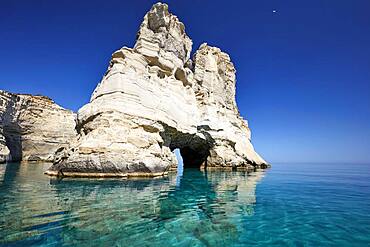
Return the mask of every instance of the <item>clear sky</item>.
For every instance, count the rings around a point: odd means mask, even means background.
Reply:
[[[185,25],[188,34],[194,42],[193,51],[203,42],[219,47],[230,55],[237,69],[237,101],[242,116],[248,119],[252,132],[252,141],[259,153],[270,162],[370,162],[370,0],[315,0],[203,1],[178,0],[167,2],[172,13],[176,14]],[[142,0],[128,1],[79,1],[75,0],[55,1],[26,0],[10,1],[0,0],[0,89],[21,93],[45,94],[64,107],[77,110],[88,101],[93,90],[102,77],[108,65],[112,52],[123,46],[133,47],[136,33],[144,15],[155,1]]]

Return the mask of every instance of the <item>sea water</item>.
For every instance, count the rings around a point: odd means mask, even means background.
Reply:
[[[0,166],[0,246],[7,246],[250,246],[370,246],[370,165],[362,164],[306,164],[302,163],[274,164],[271,169],[249,173],[238,171],[229,172],[213,171],[206,172],[193,169],[185,169],[178,176],[174,173],[165,178],[149,179],[58,179],[43,175],[43,171],[48,168],[46,164],[29,164],[9,163]]]

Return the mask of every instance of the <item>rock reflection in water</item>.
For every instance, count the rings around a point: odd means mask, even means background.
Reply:
[[[204,172],[194,169],[185,169],[180,185],[174,190],[170,190],[166,199],[161,201],[161,211],[159,218],[165,221],[162,227],[169,237],[176,237],[175,242],[181,242],[185,239],[192,239],[192,245],[197,244],[210,246],[221,245],[236,241],[239,237],[240,231],[234,221],[239,221],[243,215],[250,215],[253,211],[253,206],[256,201],[255,192],[256,183],[263,177],[263,172],[257,172],[250,176],[245,172],[226,172],[218,171]],[[175,220],[165,220],[167,219],[177,219]]]
[[[4,176],[6,171],[6,166],[4,165],[0,165],[0,186],[2,184],[4,180]]]
[[[238,222],[245,216],[252,214],[255,201],[255,186],[263,176],[263,172],[257,172],[250,174],[243,172],[223,172],[219,171],[203,172],[194,169],[185,169],[182,177],[178,177],[174,174],[160,179],[148,179],[132,180],[110,179],[99,180],[93,179],[51,179],[41,174],[47,167],[42,165],[8,164],[5,171],[0,193],[1,205],[1,223],[0,243],[35,244],[56,244],[96,246],[103,245],[145,246],[159,245],[164,242],[176,244],[195,245],[208,245],[221,244],[237,240],[241,233]]]

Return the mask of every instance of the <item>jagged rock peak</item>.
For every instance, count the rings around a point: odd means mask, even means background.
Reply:
[[[196,82],[195,91],[200,93],[197,94],[203,97],[197,99],[199,103],[214,104],[220,108],[225,108],[238,112],[235,100],[236,70],[228,54],[220,50],[219,48],[210,46],[206,43],[203,43],[195,53],[193,57],[194,73],[194,78]],[[213,92],[212,96],[207,92]],[[203,93],[199,92],[203,90]]]
[[[183,23],[179,21],[178,17],[172,14],[168,10],[168,5],[163,3],[156,3],[145,16],[137,35],[137,41],[135,45],[135,50],[149,58],[157,58],[162,63],[166,65],[171,64],[175,67],[182,67],[190,57],[192,46],[192,42],[185,32],[185,27]]]

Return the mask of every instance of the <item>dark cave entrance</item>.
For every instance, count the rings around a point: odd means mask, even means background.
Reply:
[[[22,140],[20,127],[16,124],[11,124],[13,125],[4,125],[3,128],[3,134],[5,138],[6,145],[9,149],[10,153],[10,155],[9,159],[12,161],[17,162],[22,160]]]
[[[195,168],[199,169],[204,168],[207,166],[206,162],[208,155],[208,148],[201,147],[195,148],[191,148],[186,146],[186,147],[179,148],[179,147],[174,148],[172,147],[171,149],[175,154],[177,158],[178,162],[177,167],[177,171],[180,172],[185,169],[190,168]]]
[[[161,133],[164,141],[165,139],[164,145],[168,146],[172,152],[174,152],[177,157],[179,161],[181,156],[182,163],[178,162],[177,166],[173,165],[172,169],[174,170],[180,165],[182,166],[182,170],[189,168],[203,169],[207,167],[207,159],[210,155],[210,151],[214,144],[214,140],[207,133],[203,132],[199,132],[195,134],[183,133],[173,128],[167,127],[164,132]]]
[[[202,150],[201,148],[197,149],[193,149],[188,147],[185,147],[180,149],[180,152],[183,160],[184,168],[199,168],[206,167],[206,162],[208,155],[208,150]]]

